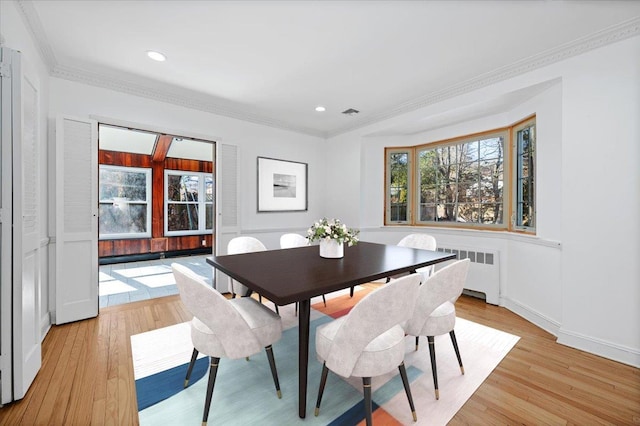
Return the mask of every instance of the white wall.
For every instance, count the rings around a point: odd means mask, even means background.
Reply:
[[[21,52],[21,60],[24,68],[26,67],[36,74],[39,81],[39,107],[40,127],[38,133],[40,157],[40,187],[39,224],[41,238],[38,256],[40,265],[38,278],[41,310],[39,319],[41,326],[43,339],[50,325],[48,304],[49,292],[48,269],[49,259],[47,247],[48,243],[47,201],[48,197],[47,191],[42,189],[47,187],[46,165],[47,161],[47,126],[49,87],[49,80],[48,71],[40,56],[39,52],[24,25],[21,15],[18,11],[14,2],[0,1],[0,39],[4,46]]]
[[[331,183],[336,190],[340,179],[359,189],[359,195],[351,197],[329,190],[327,202],[349,219],[358,214],[363,239],[391,243],[416,230],[435,234],[441,246],[486,247],[500,251],[500,303],[556,335],[559,342],[633,365],[640,366],[640,261],[640,226],[638,222],[640,199],[639,135],[640,99],[640,37],[634,37],[474,91],[329,139],[326,147],[332,151],[341,149],[345,156],[331,164],[338,169]],[[403,227],[383,227],[384,200],[383,196],[384,146],[409,146],[507,125],[533,112],[537,114],[538,145],[537,160],[537,236],[531,237],[500,233]],[[506,107],[503,112],[466,120],[414,135],[393,134],[392,130],[410,123],[503,96],[545,82],[555,83],[524,103]]]

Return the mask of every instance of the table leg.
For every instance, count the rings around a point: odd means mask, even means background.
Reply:
[[[308,362],[309,352],[309,339],[310,317],[310,299],[300,301],[299,306],[298,319],[299,317],[299,418],[306,418],[307,381]]]

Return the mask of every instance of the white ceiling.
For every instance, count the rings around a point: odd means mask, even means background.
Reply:
[[[476,86],[495,81],[495,76],[511,76],[640,32],[640,1],[556,1],[552,0],[502,1],[105,1],[18,0],[18,4],[54,76],[112,88],[254,122],[325,137],[331,136],[415,109],[452,94],[458,94],[474,81]],[[168,58],[165,63],[154,62],[145,56],[147,50],[161,50]],[[340,114],[349,107],[361,111],[355,116]],[[318,104],[328,108],[323,114],[313,110]],[[420,130],[420,123],[412,123],[412,131]]]

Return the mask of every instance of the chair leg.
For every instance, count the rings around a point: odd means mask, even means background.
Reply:
[[[198,355],[198,350],[194,348],[192,354],[191,360],[190,361],[184,383],[184,387],[185,389],[188,385],[190,377],[191,374]]]
[[[324,307],[328,306],[327,305],[325,296],[323,293],[322,298],[324,303]]]
[[[354,286],[350,287],[350,297],[353,297],[354,293],[354,287],[352,287]]]
[[[274,303],[275,308],[275,312],[278,314],[279,314],[279,310],[278,305]]]
[[[270,345],[265,348],[267,355],[271,371],[276,389],[278,398],[281,398],[282,396],[276,368],[275,359],[273,354],[272,345]]]
[[[316,406],[315,411],[315,416],[318,416],[322,397],[327,378],[328,372],[328,368],[326,367],[326,363],[323,363],[323,367],[321,377]]]
[[[435,396],[438,401],[439,398],[439,392],[437,376],[437,371],[436,360],[435,349],[434,336],[427,336],[429,347],[431,362],[432,372],[434,384],[435,392]]]
[[[295,316],[297,316],[298,312],[298,302],[295,302]]]
[[[236,297],[236,293],[232,293],[232,297],[230,298],[235,299]]]
[[[366,424],[368,426],[372,426],[372,409],[371,386],[371,377],[363,377],[362,379],[363,383],[364,399],[365,412]]]
[[[454,330],[451,330],[449,334],[451,338],[458,361],[461,371],[461,372],[464,376],[465,373],[458,346]]]
[[[412,413],[413,418],[414,422],[418,421],[413,400],[407,375],[405,366],[403,362],[399,367],[400,375],[402,379],[404,387]]]
[[[202,426],[206,426],[208,418],[212,396],[213,390],[215,383],[217,372],[218,367],[220,358],[210,357],[210,370],[207,389],[203,415]]]
[[[419,345],[419,336],[416,336],[415,341],[415,350],[418,351]]]
[[[261,304],[262,302],[262,296],[260,294],[258,295],[259,301]]]

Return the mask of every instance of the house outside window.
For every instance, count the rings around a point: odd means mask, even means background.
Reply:
[[[210,234],[213,228],[213,195],[214,189],[212,173],[186,172],[165,170],[165,235],[169,236],[182,235]]]
[[[535,138],[535,116],[513,126],[472,135],[408,148],[386,148],[385,153],[385,203],[385,225],[405,224],[535,232],[535,196],[534,192]]]
[[[150,203],[151,189],[151,169],[141,168],[100,165],[99,191],[99,238],[103,240],[108,239],[139,238],[149,238],[151,234],[151,208]]]

